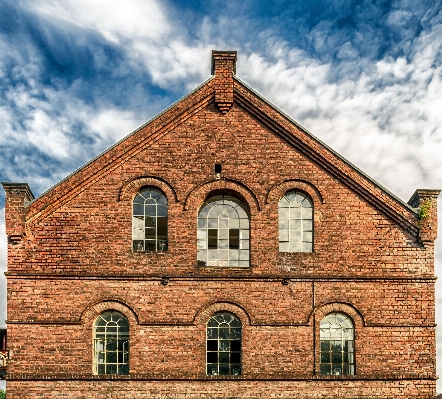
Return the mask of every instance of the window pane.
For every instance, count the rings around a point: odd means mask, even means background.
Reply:
[[[158,239],[163,239],[163,240],[167,239],[167,230],[168,218],[166,217],[158,217],[157,220],[157,225],[158,223],[157,230],[157,235]]]
[[[218,230],[216,229],[208,229],[208,248],[211,249],[216,249],[218,246]]]
[[[144,249],[144,241],[142,241],[136,240],[138,241],[133,241],[133,250],[136,251],[143,251]]]
[[[145,227],[156,228],[156,221],[155,217],[147,216],[145,218]]]
[[[230,249],[234,249],[239,248],[239,229],[230,229],[229,232],[229,247]]]
[[[148,228],[146,228],[145,231],[145,238],[148,239],[156,239],[156,229]]]

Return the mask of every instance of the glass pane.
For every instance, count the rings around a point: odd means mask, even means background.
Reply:
[[[285,197],[282,197],[279,202],[278,206],[281,207],[289,207],[290,203]]]
[[[321,364],[322,362],[329,363],[330,361],[330,352],[321,352]]]
[[[297,208],[292,207],[291,209],[290,207],[290,218],[293,219],[300,219],[302,214],[301,209],[303,208]]]
[[[321,341],[320,345],[321,349],[321,352],[326,351],[330,351],[330,342],[328,341]]]
[[[229,243],[227,239],[224,240],[220,239],[219,238],[218,244],[218,248],[221,249],[228,249],[228,245]]]
[[[167,205],[158,205],[157,208],[157,216],[167,217],[168,215],[168,209]]]
[[[156,251],[156,241],[154,240],[146,240],[145,243],[145,250],[148,251]]]
[[[290,243],[288,242],[280,242],[279,247],[279,251],[282,252],[290,252]]]
[[[135,229],[135,227],[132,231],[132,236],[133,240],[140,240],[144,239],[144,229]]]
[[[225,218],[221,218],[220,216],[219,223],[219,228],[228,228],[229,226],[229,219]]]
[[[231,359],[231,363],[240,363],[240,353],[231,353],[230,355]]]
[[[279,241],[282,242],[288,242],[289,240],[289,232],[284,230],[279,230]]]
[[[229,375],[229,366],[221,366],[220,364],[219,369],[219,374],[222,375]]]
[[[218,363],[218,353],[216,352],[207,352],[207,363]]]
[[[230,347],[232,352],[237,352],[241,351],[241,341],[231,341]]]
[[[117,352],[107,352],[106,355],[106,362],[109,363],[117,363]]]
[[[106,374],[116,374],[117,372],[117,365],[115,364],[111,364],[109,365],[110,364],[106,365]]]
[[[167,230],[168,218],[166,217],[158,217],[157,220],[158,225],[157,229],[157,233],[158,239],[167,239]]]
[[[144,217],[140,216],[138,217],[132,217],[132,228],[135,229],[143,229],[144,227]]]
[[[239,219],[229,219],[229,223],[228,225],[230,228],[234,228],[238,229],[239,227]]]
[[[124,364],[122,365],[118,365],[118,374],[123,375],[125,375],[129,374],[129,366],[128,364]]]
[[[151,228],[146,228],[145,231],[145,238],[148,239],[155,239],[156,237],[156,230]]]
[[[156,205],[145,205],[145,215],[152,216],[156,216]]]
[[[335,363],[342,363],[342,353],[340,352],[332,352],[332,362]]]
[[[227,229],[219,229],[218,232],[218,238],[221,239],[225,239],[227,240],[229,236],[229,230]]]
[[[208,219],[208,228],[214,228],[214,229],[218,228],[218,219]]]
[[[155,217],[150,216],[146,216],[145,219],[145,227],[149,227],[154,228],[156,227],[156,222]]]
[[[303,220],[302,225],[303,231],[312,231],[313,225],[312,220]]]
[[[144,249],[144,241],[140,240],[137,240],[133,242],[133,250],[136,251],[143,251]],[[144,235],[144,232],[143,233]]]
[[[323,375],[330,375],[331,373],[331,365],[329,364],[321,364],[320,367],[320,374]]]
[[[230,338],[233,339],[241,339],[241,328],[232,328],[230,331]]]
[[[207,340],[207,350],[210,351],[217,351],[218,349],[218,341],[216,340]],[[217,337],[217,334],[216,335]]]
[[[219,351],[229,351],[230,349],[230,341],[225,340],[223,341],[219,341]],[[235,340],[234,342],[236,342]],[[228,336],[228,333],[227,334]]]
[[[219,337],[225,339],[229,338],[229,329],[227,328],[220,328],[219,331]]]
[[[302,208],[302,217],[305,219],[312,219],[313,212],[312,208]]]
[[[211,249],[216,249],[218,246],[218,230],[216,229],[208,229],[208,248]]]
[[[117,349],[117,341],[115,340],[107,340],[106,343],[106,350],[109,351],[116,351]]]
[[[218,338],[218,329],[216,328],[208,328],[207,333],[207,338],[209,339]]]
[[[234,249],[239,248],[239,230],[237,229],[230,229],[229,232],[229,247],[230,249]]]
[[[229,353],[227,352],[223,352],[219,353],[219,363],[229,363]]]
[[[203,219],[199,218],[197,222],[198,222],[198,228],[207,228],[207,219]]]
[[[144,215],[144,205],[138,204],[134,204],[133,207],[133,215],[140,215],[140,216]]]

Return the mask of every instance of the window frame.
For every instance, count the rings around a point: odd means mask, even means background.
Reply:
[[[132,250],[136,252],[163,252],[168,251],[168,223],[169,205],[167,197],[163,191],[156,187],[143,187],[137,191],[132,201]],[[161,232],[158,228],[161,220]]]
[[[242,200],[230,194],[215,194],[206,199],[197,212],[197,265],[203,267],[214,267],[245,268],[250,266],[250,215],[247,204]]]
[[[93,325],[93,361],[92,367],[94,375],[129,375],[130,349],[130,326],[129,319],[122,313],[116,310],[108,310],[103,312],[95,318]],[[112,334],[114,331],[108,331],[108,328],[116,328],[116,334]],[[107,361],[110,357],[115,357],[115,362]],[[110,323],[118,325],[116,327],[107,327]],[[116,341],[116,345],[109,345],[110,341]],[[120,320],[126,325],[120,326]],[[118,318],[116,322],[113,320],[114,316]],[[106,317],[110,317],[110,320],[106,320]],[[104,329],[104,331],[98,331],[98,329]],[[104,361],[99,361],[101,357]],[[103,334],[104,337],[98,336]],[[113,369],[116,371],[111,371]]]
[[[314,203],[312,197],[305,192],[298,189],[291,189],[284,193],[278,201],[278,245],[279,253],[313,253],[314,249]]]
[[[238,376],[242,374],[242,342],[243,328],[241,320],[238,316],[231,312],[227,311],[221,311],[214,314],[206,323],[206,376]],[[228,322],[225,322],[228,316],[232,319]],[[220,361],[224,358],[229,361]],[[233,360],[237,361],[232,361],[232,355],[234,355]],[[216,362],[208,360],[215,360],[216,356]],[[227,323],[228,327],[224,327]],[[222,322],[219,320],[225,320]]]
[[[347,314],[340,311],[334,311],[325,315],[319,322],[319,375],[342,376],[350,376],[356,374],[356,340],[355,336],[356,334],[355,321]],[[334,325],[340,325],[341,332],[339,338],[335,335],[334,340],[331,332],[329,337],[323,336],[323,331],[328,329],[324,327],[326,322],[331,323],[331,318],[338,322]],[[351,338],[344,338],[343,329],[350,330]],[[341,351],[333,350],[333,345],[338,345],[340,340]],[[325,371],[329,367],[330,374]],[[344,319],[339,322],[338,317]],[[338,369],[338,373],[333,371]],[[333,360],[339,358],[342,360]]]

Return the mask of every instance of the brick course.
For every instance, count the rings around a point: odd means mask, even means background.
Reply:
[[[6,193],[6,226],[8,237],[8,344],[11,355],[8,371],[8,397],[181,398],[211,397],[350,398],[426,398],[435,397],[434,242],[436,235],[438,190],[418,190],[408,205],[383,189],[257,95],[234,76],[235,52],[214,52],[214,77],[180,102],[31,203],[32,194],[25,184],[3,183]],[[233,193],[247,204],[250,216],[250,268],[198,267],[196,261],[196,218],[201,202],[214,193]],[[92,372],[92,324],[99,313],[112,308],[124,313],[130,322],[130,376],[94,376]],[[168,251],[155,253],[132,251],[132,198],[144,186],[158,187],[167,196],[169,205]],[[243,323],[242,376],[206,376],[206,322],[216,311],[232,311]],[[346,313],[355,324],[356,376],[323,376],[319,374],[319,323],[326,314],[335,311]],[[294,188],[310,195],[314,206],[314,253],[278,253],[278,201],[284,193]],[[428,217],[420,220],[417,208],[427,204]],[[214,177],[214,163],[222,164],[222,178]]]

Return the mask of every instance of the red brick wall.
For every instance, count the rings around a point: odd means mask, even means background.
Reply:
[[[111,152],[84,169],[90,177],[82,184],[78,174],[64,184],[72,184],[72,196],[61,186],[28,207],[26,236],[8,247],[8,344],[13,356],[9,365],[8,396],[12,398],[39,397],[143,398],[245,397],[316,398],[336,397],[429,398],[435,395],[434,280],[432,242],[421,243],[415,235],[358,194],[311,157],[292,146],[235,103],[224,116],[213,102],[151,140],[149,145],[129,157],[117,159],[111,168],[105,165]],[[214,190],[233,190],[249,204],[251,220],[251,256],[250,269],[196,268],[196,216],[200,204]],[[232,310],[243,322],[243,375],[223,382],[205,375],[205,323],[215,310]],[[157,185],[169,199],[169,251],[162,253],[136,253],[131,250],[131,199],[142,184]],[[92,322],[105,309],[116,309],[126,314],[130,322],[130,376],[92,377]],[[355,323],[356,377],[319,377],[319,322],[327,312],[336,310],[349,314]],[[314,205],[314,253],[278,253],[278,200],[284,191],[297,188],[311,195]],[[129,150],[128,143],[147,135],[148,126],[117,148]],[[215,162],[223,165],[222,180],[216,180],[212,174]],[[411,212],[392,201],[398,213]],[[169,277],[168,285],[161,284],[162,277]],[[282,284],[283,277],[290,279],[287,285]]]

